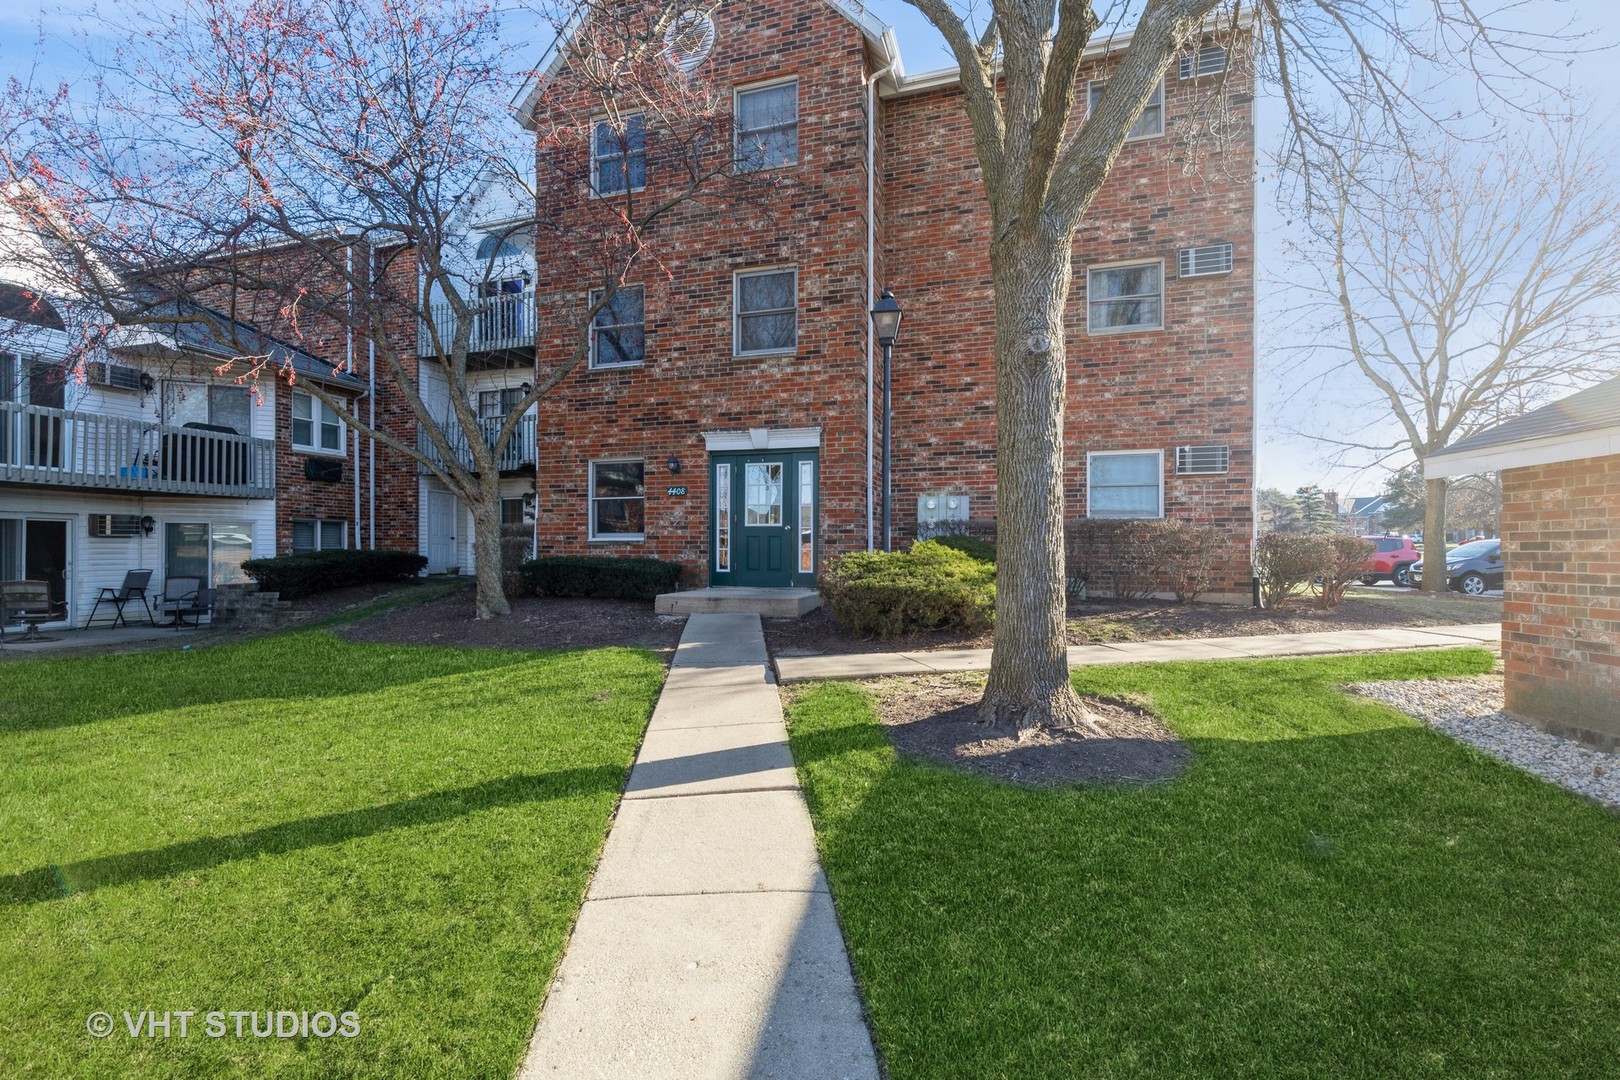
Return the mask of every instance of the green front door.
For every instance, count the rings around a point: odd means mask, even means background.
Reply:
[[[817,528],[818,454],[815,449],[710,455],[711,535],[710,584],[716,586],[815,587],[817,559]]]

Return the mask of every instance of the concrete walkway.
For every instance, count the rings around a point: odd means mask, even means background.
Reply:
[[[1070,647],[1067,654],[1071,666],[1169,661],[1280,657],[1477,646],[1500,647],[1500,623],[1479,624],[1210,638],[1197,638]],[[774,660],[780,682],[826,679],[989,670],[991,654],[989,649],[778,657]]]
[[[878,1078],[877,1064],[791,758],[778,694],[770,679],[758,615],[698,614],[689,619],[576,926],[519,1075],[523,1078]]]

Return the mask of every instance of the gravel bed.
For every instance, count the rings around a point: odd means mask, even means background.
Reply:
[[[1429,725],[1492,756],[1615,809],[1620,809],[1620,755],[1594,750],[1511,719],[1503,711],[1503,682],[1501,674],[1445,679],[1376,682],[1349,684],[1347,690],[1384,702]]]

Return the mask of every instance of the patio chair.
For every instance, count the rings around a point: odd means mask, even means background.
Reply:
[[[166,579],[163,592],[157,606],[159,612],[173,621],[165,624],[177,626],[181,623],[180,612],[188,609],[195,603],[202,588],[202,579],[197,577],[178,577],[172,576]]]
[[[202,616],[211,616],[215,592],[213,588],[199,588],[189,600],[175,610],[176,619],[175,628],[179,629],[185,625],[185,620],[189,615],[192,619],[191,627],[200,629]]]
[[[39,640],[38,625],[56,617],[56,608],[49,600],[49,583],[45,581],[27,580],[0,581],[0,638],[3,638],[3,628],[6,624],[17,623],[25,624],[27,628],[22,640]]]
[[[103,602],[110,603],[115,613],[109,628],[128,625],[124,615],[125,605],[138,599],[148,617],[149,623],[156,625],[151,610],[147,603],[146,594],[153,572],[149,569],[128,570],[121,586],[117,588],[105,587],[101,589],[85,625],[85,629],[89,628]]]

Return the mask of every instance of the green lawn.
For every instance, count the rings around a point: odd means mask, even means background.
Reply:
[[[312,631],[210,649],[0,663],[0,979],[7,1037],[0,1041],[0,1076],[249,1076],[508,1077],[515,1071],[663,675],[654,655],[626,649],[552,653],[358,645]],[[247,1036],[210,1037],[204,1013],[266,1011],[358,1013],[358,1036],[258,1038]],[[183,1040],[172,1015],[169,1037],[129,1037],[124,1012],[196,1010]],[[91,1038],[86,1016],[102,1009],[117,1019],[113,1036]]]
[[[1179,780],[1149,788],[1025,790],[895,758],[862,688],[823,684],[798,693],[790,708],[793,743],[835,897],[884,1057],[895,1079],[955,1077],[1614,1077],[1620,1061],[1620,818],[1428,730],[1388,708],[1334,690],[1342,682],[1484,672],[1492,659],[1481,651],[1346,658],[1095,668],[1075,672],[1082,692],[1146,695],[1191,745],[1195,761]]]

